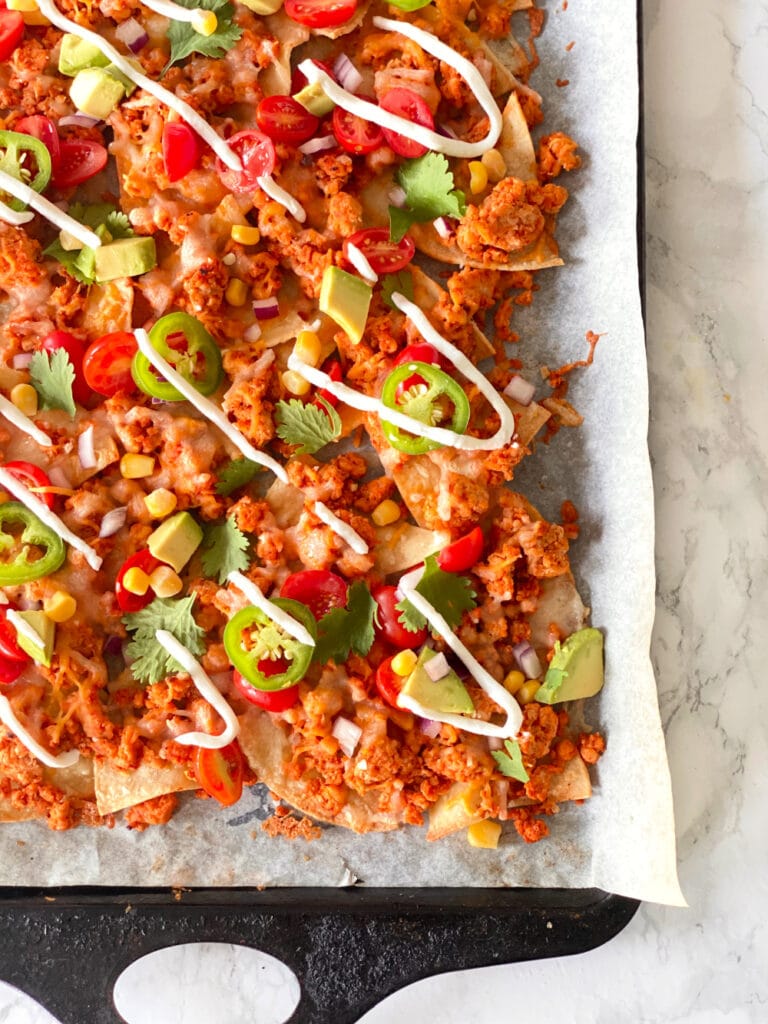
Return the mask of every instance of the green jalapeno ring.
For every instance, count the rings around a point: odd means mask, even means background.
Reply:
[[[253,606],[248,606],[235,614],[225,627],[223,637],[225,649],[235,669],[256,689],[266,691],[278,691],[295,684],[305,675],[310,665],[315,647],[300,642],[287,634],[262,610]],[[305,626],[314,639],[317,635],[317,626],[315,618],[307,606],[293,599],[273,598],[273,603]],[[279,657],[289,655],[289,666],[285,671],[267,676],[259,669],[259,662],[267,659],[270,654]],[[250,650],[243,645],[243,634],[249,630],[256,641],[254,648]]]
[[[8,130],[0,130],[0,169],[28,185],[41,194],[50,181],[52,170],[51,156],[45,144],[40,140],[32,136]],[[23,176],[21,160],[26,152],[34,157],[37,167],[34,177],[27,182]],[[2,199],[12,210],[19,212],[25,210],[27,205],[23,200],[7,196]]]
[[[21,502],[10,501],[0,505],[0,557],[19,542],[22,548],[11,562],[0,561],[0,586],[11,586],[30,582],[51,574],[61,567],[65,560],[66,550],[64,542],[58,534],[44,523]],[[5,531],[5,524],[23,524],[23,530],[18,540]],[[43,549],[41,557],[33,561],[28,560],[28,549],[31,545]]]
[[[468,425],[470,416],[470,403],[462,387],[445,372],[433,365],[413,360],[396,368],[386,378],[380,399],[384,405],[410,416],[428,425],[436,425],[433,417],[438,401],[441,397],[447,398],[453,406],[451,421],[447,428],[461,435]],[[396,449],[407,454],[416,455],[443,447],[440,443],[417,435],[413,435],[382,419],[381,425],[388,442]],[[423,379],[427,386],[427,390],[402,401],[398,401],[398,388],[413,375]]]
[[[217,390],[223,377],[222,357],[218,345],[200,321],[185,312],[174,312],[159,319],[149,332],[149,340],[157,352],[170,363],[172,367],[204,396],[208,396]],[[136,385],[147,395],[167,401],[182,401],[185,397],[171,384],[158,378],[150,362],[143,353],[137,352],[132,359],[131,372]],[[170,347],[167,342],[168,337],[184,334],[187,345],[187,353],[181,353]],[[194,372],[198,356],[202,356],[203,364],[202,374]]]

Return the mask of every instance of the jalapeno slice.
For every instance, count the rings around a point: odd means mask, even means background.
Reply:
[[[258,690],[280,691],[296,683],[305,675],[313,656],[314,647],[300,642],[286,633],[264,612],[252,605],[237,612],[226,625],[223,636],[226,651],[234,667],[246,681]],[[304,625],[314,638],[317,634],[316,619],[305,605],[292,599],[274,598],[273,603]]]
[[[159,319],[149,332],[149,340],[158,353],[170,363],[173,368],[203,395],[210,395],[218,388],[223,376],[221,352],[214,339],[199,321],[187,313],[174,312]],[[184,397],[174,386],[158,376],[147,358],[140,352],[136,352],[131,365],[131,374],[137,386],[147,395],[167,401],[181,401]]]
[[[384,405],[428,425],[445,427],[459,434],[463,433],[468,424],[470,416],[470,403],[464,391],[456,381],[436,366],[418,361],[410,361],[397,367],[389,374],[384,383],[381,400]],[[394,448],[407,454],[417,455],[442,447],[438,442],[409,433],[382,419],[382,427],[387,440]]]
[[[52,169],[51,157],[49,151],[43,142],[33,136],[8,130],[0,130],[0,169],[28,185],[40,194],[50,181]],[[4,195],[0,192],[3,202],[16,212],[26,210],[26,204],[22,200]]]
[[[60,568],[66,557],[65,545],[60,536],[20,502],[10,501],[0,505],[0,586],[10,586],[26,583],[47,576]],[[33,548],[37,553],[36,557],[29,558]]]

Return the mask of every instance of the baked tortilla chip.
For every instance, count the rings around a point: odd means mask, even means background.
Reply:
[[[129,771],[121,769],[107,762],[96,762],[94,766],[94,779],[97,808],[100,814],[104,815],[117,812],[162,795],[199,788],[199,783],[189,778],[181,766],[170,764],[166,767],[145,760],[141,762],[137,768]]]
[[[42,781],[60,789],[65,795],[83,799],[94,799],[94,776],[93,763],[90,759],[81,757],[79,761],[67,768],[53,769],[45,766],[42,771]],[[39,818],[40,814],[31,807],[21,805],[14,801],[13,795],[0,795],[0,823],[33,820]]]
[[[290,19],[281,7],[278,12],[262,19],[269,34],[279,41],[279,52],[275,60],[260,72],[259,83],[265,95],[277,94],[282,95],[289,94],[292,74],[290,60],[292,51],[310,38],[309,29]]]
[[[510,253],[506,261],[480,261],[467,257],[456,244],[443,239],[437,232],[432,223],[426,224],[413,224],[408,231],[420,252],[436,261],[487,270],[518,271],[534,271],[564,265],[556,241],[546,230],[535,243],[514,253]]]
[[[429,530],[400,521],[392,525],[377,528],[376,568],[384,575],[402,572],[415,566],[421,562],[429,555],[439,550],[449,542],[450,538],[447,532]]]
[[[422,308],[428,310],[438,303],[447,292],[437,282],[416,265],[412,264],[410,268],[414,289],[414,302]],[[479,360],[493,355],[494,349],[490,342],[473,320],[471,326],[476,345],[474,354],[475,358]]]

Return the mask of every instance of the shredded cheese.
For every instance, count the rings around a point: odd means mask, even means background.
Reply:
[[[264,596],[259,587],[239,571],[233,571],[228,575],[228,580],[240,589],[252,605],[264,612],[270,618],[285,632],[301,643],[314,647],[316,642],[304,625]]]
[[[337,516],[321,501],[315,501],[313,508],[314,514],[349,545],[357,554],[366,555],[369,551],[369,546],[366,542],[352,527]]]
[[[31,437],[39,444],[44,447],[52,446],[52,439],[4,396],[0,395],[0,413],[19,430]]]
[[[29,186],[0,169],[0,191],[8,193],[25,202],[57,227],[66,231],[77,239],[85,246],[92,248],[99,248],[102,244],[101,239],[93,232],[82,224],[66,214],[50,201]]]
[[[259,186],[268,196],[283,206],[298,221],[302,223],[306,220],[306,213],[302,205],[288,192],[284,189],[273,179],[271,175],[263,175],[256,178]]]
[[[78,761],[80,756],[78,750],[71,750],[58,755],[53,755],[40,744],[19,721],[7,697],[0,695],[0,720],[37,759],[47,766],[54,769],[71,767]]]

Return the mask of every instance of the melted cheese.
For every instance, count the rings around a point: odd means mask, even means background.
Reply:
[[[233,570],[228,576],[228,580],[238,587],[250,602],[254,606],[263,612],[285,632],[301,643],[314,647],[316,642],[304,625],[264,596],[259,587],[241,573]]]
[[[10,194],[26,203],[57,227],[67,232],[76,238],[85,246],[92,248],[99,248],[102,243],[100,237],[82,224],[66,214],[56,206],[29,186],[0,169],[0,191]]]
[[[358,554],[364,555],[369,552],[369,545],[351,526],[337,516],[321,501],[315,501],[313,508],[314,514]]]
[[[31,437],[39,444],[44,447],[52,446],[52,439],[43,431],[28,417],[24,414],[4,396],[0,395],[0,413],[19,430]]]
[[[44,764],[51,768],[67,768],[72,766],[78,761],[80,756],[78,750],[71,750],[58,755],[53,755],[40,744],[19,721],[7,697],[0,695],[0,720],[33,755]]]
[[[259,186],[268,196],[280,204],[298,221],[302,223],[306,220],[306,212],[300,203],[288,192],[277,183],[271,175],[263,175],[256,178]]]

